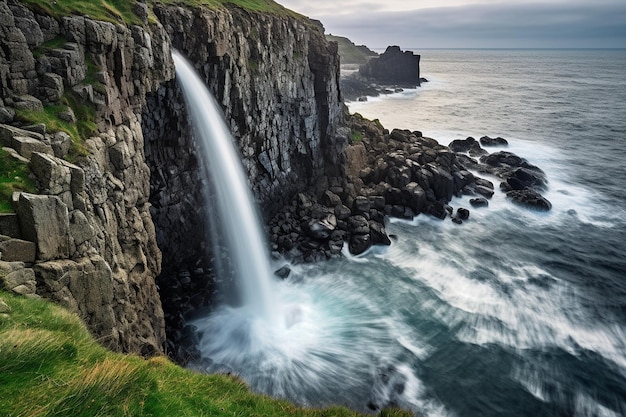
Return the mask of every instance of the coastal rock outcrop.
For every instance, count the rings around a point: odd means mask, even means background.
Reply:
[[[397,46],[389,46],[384,53],[377,57],[373,57],[364,64],[360,66],[359,73],[364,77],[374,79],[382,83],[420,85],[420,56],[410,51],[403,51]]]

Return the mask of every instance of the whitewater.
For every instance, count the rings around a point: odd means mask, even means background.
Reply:
[[[206,358],[199,367],[208,372],[234,372],[248,382],[254,390],[310,406],[342,404],[367,413],[392,404],[415,411],[418,416],[626,416],[626,174],[623,162],[626,152],[626,83],[622,76],[626,63],[626,51],[581,51],[431,50],[422,52],[422,74],[431,81],[422,87],[362,103],[349,103],[350,110],[381,121],[385,127],[419,130],[443,144],[469,136],[504,136],[511,145],[506,148],[545,170],[549,182],[546,194],[554,209],[544,214],[513,205],[498,191],[487,208],[472,209],[466,196],[452,201],[453,206],[470,208],[471,216],[462,226],[421,215],[410,221],[388,219],[387,232],[396,237],[389,248],[375,248],[362,256],[309,265],[294,265],[289,279],[280,282],[271,277],[266,280],[272,314],[256,314],[263,307],[224,306],[194,323],[204,335],[200,348]],[[270,269],[281,267],[285,262],[274,261]]]

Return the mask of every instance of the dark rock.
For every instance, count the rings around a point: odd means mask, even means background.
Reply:
[[[523,165],[525,161],[524,159],[518,156],[513,153],[505,151],[498,151],[484,156],[480,158],[481,162],[494,167],[505,165],[512,167],[519,167]]]
[[[329,190],[328,190],[323,193],[321,200],[321,203],[329,207],[334,207],[338,206],[342,204],[341,198],[336,194]]]
[[[352,235],[349,242],[349,249],[350,253],[354,255],[358,255],[364,252],[372,246],[371,238],[369,233],[367,234],[360,234]]]
[[[307,223],[306,223],[304,228],[308,235],[314,239],[319,240],[327,240],[335,229],[337,224],[336,219],[334,215],[333,215],[321,220],[311,220]]]
[[[362,76],[373,78],[382,82],[399,83],[409,83],[415,85],[419,85],[420,81],[420,68],[419,70],[420,55],[417,55],[410,51],[403,52],[398,46],[389,46],[383,54],[378,57],[372,58],[365,64],[360,67],[359,72]]]
[[[370,232],[371,240],[373,245],[379,244],[384,245],[390,245],[391,242],[387,234],[383,224],[371,220],[369,224],[370,228]]]
[[[469,137],[463,140],[460,139],[454,140],[448,145],[450,149],[454,152],[459,153],[468,153],[472,156],[478,156],[486,154],[488,152],[481,148],[480,144],[472,137]]]
[[[446,218],[448,214],[448,212],[444,204],[435,201],[428,204],[425,209],[424,212],[432,216],[442,220]]]
[[[470,212],[468,209],[464,208],[458,208],[457,211],[457,217],[461,219],[462,220],[467,220],[470,216]]]
[[[351,210],[347,207],[344,205],[339,205],[335,206],[334,211],[335,215],[338,220],[347,220],[352,214]]]
[[[545,174],[541,170],[537,170],[525,168],[518,168],[509,174],[506,180],[510,190],[522,190],[528,188],[537,188],[542,189],[546,187]]]
[[[348,231],[353,234],[369,234],[370,232],[369,224],[368,220],[364,217],[360,215],[356,215],[349,218],[348,223]]]
[[[353,213],[358,214],[360,214],[369,213],[369,212],[371,205],[370,200],[366,197],[361,196],[357,196],[354,200],[353,205]]]
[[[413,134],[412,132],[408,130],[395,129],[394,128],[390,134],[390,138],[401,142],[411,142],[416,140],[417,139]]]
[[[491,198],[493,196],[494,192],[493,188],[489,188],[481,185],[474,187],[474,191],[478,194],[487,198]]]
[[[481,145],[486,146],[506,146],[508,145],[508,141],[502,137],[492,138],[488,136],[484,136],[479,139]]]
[[[406,206],[410,207],[416,214],[422,212],[427,203],[426,194],[421,186],[414,182],[407,184],[404,191],[405,197],[404,202]]]
[[[513,202],[517,203],[517,204],[542,211],[548,211],[552,208],[552,204],[545,198],[540,194],[532,190],[527,189],[525,190],[514,190],[507,192],[507,197],[511,198]]]
[[[275,275],[282,279],[286,279],[290,274],[291,273],[291,269],[289,266],[285,265],[274,272]]]
[[[470,204],[474,207],[485,207],[489,205],[488,200],[485,198],[481,197],[479,198],[474,198],[469,200]]]
[[[453,223],[458,224],[462,224],[463,222],[463,220],[458,217],[452,217],[451,220]]]

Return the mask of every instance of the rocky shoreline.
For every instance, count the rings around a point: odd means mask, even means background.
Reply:
[[[435,139],[424,137],[421,132],[395,129],[390,132],[377,121],[368,120],[357,114],[351,115],[346,113],[344,117],[345,125],[337,131],[348,140],[344,175],[334,177],[320,176],[315,185],[297,195],[280,209],[267,222],[267,230],[274,260],[286,260],[288,264],[274,272],[279,279],[287,279],[291,272],[290,265],[325,261],[345,256],[346,250],[353,255],[359,255],[375,245],[392,245],[393,236],[387,234],[385,225],[389,218],[411,219],[416,216],[427,215],[444,221],[448,219],[458,225],[471,220],[471,209],[484,210],[495,193],[502,192],[514,203],[538,211],[549,210],[552,204],[539,193],[546,189],[547,179],[544,172],[524,159],[500,148],[508,146],[506,139],[483,136],[479,141],[472,138],[452,141],[448,146],[439,144]],[[191,315],[182,314],[175,334],[179,336],[176,345],[176,360],[182,363],[200,358],[197,349],[198,336],[194,326],[185,324],[185,318],[207,313],[212,307],[198,309],[190,305],[186,309]],[[192,300],[196,297],[191,273],[181,275],[174,285],[179,289],[189,288],[190,292],[181,299]],[[450,203],[453,197],[472,196],[469,202],[472,207],[453,207]],[[490,180],[478,174],[501,180],[498,187]],[[484,147],[496,147],[491,154]]]
[[[448,146],[441,145],[434,139],[422,136],[421,132],[395,129],[390,132],[377,122],[365,119],[358,115],[347,116],[349,130],[360,139],[351,141],[346,150],[347,156],[346,175],[342,178],[319,178],[315,189],[299,194],[269,222],[269,232],[273,251],[295,263],[320,261],[340,256],[346,246],[353,255],[359,255],[374,245],[389,245],[391,241],[385,230],[385,218],[392,217],[410,219],[418,215],[429,215],[442,220],[448,218],[459,225],[469,218],[470,210],[466,207],[453,208],[449,204],[453,197],[465,195],[473,196],[469,203],[475,208],[486,206],[496,190],[493,182],[471,172],[486,174],[501,180],[499,187],[513,202],[537,210],[549,210],[552,204],[540,194],[547,187],[547,179],[543,171],[517,155],[503,150],[490,153],[480,146],[507,146],[506,139],[483,137],[479,142],[472,138],[453,142]]]

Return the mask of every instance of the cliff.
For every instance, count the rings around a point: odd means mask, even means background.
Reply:
[[[296,15],[254,12],[231,5],[215,9],[139,3],[134,8],[139,25],[92,20],[86,16],[53,16],[13,0],[0,2],[0,129],[3,146],[30,168],[37,181],[38,194],[19,194],[14,204],[17,215],[2,221],[0,284],[16,292],[50,298],[79,313],[99,341],[115,350],[149,354],[165,350],[165,317],[174,330],[183,312],[177,304],[181,296],[184,308],[206,304],[206,298],[190,300],[196,289],[193,285],[211,286],[210,255],[206,254],[204,198],[196,186],[202,177],[176,83],[170,53],[172,45],[192,60],[223,107],[227,121],[236,137],[256,197],[268,214],[318,177],[339,170],[345,138],[334,134],[342,115],[338,85],[339,64],[335,45],[327,43],[318,24]],[[157,291],[157,276],[163,286]]]

